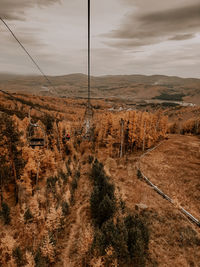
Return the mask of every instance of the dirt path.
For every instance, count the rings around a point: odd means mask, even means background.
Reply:
[[[62,266],[70,267],[73,266],[73,261],[71,258],[71,254],[72,254],[77,242],[77,238],[79,234],[80,228],[81,230],[83,226],[81,222],[84,210],[87,208],[88,204],[84,204],[84,205],[79,207],[76,212],[75,217],[76,217],[75,221],[72,226],[70,230],[70,232],[67,238],[68,239],[65,239],[62,245],[65,247],[63,251],[61,256],[62,262]]]
[[[61,237],[58,241],[58,249],[60,252],[59,258],[54,266],[59,267],[74,267],[81,266],[81,261],[84,255],[88,251],[88,246],[92,239],[92,234],[91,223],[89,213],[90,208],[89,203],[89,199],[91,190],[90,188],[90,184],[86,175],[82,175],[78,183],[78,188],[75,194],[75,203],[70,209],[70,214],[67,216],[65,226]]]

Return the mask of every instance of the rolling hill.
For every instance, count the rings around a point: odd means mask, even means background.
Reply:
[[[137,75],[121,75],[110,76],[91,77],[91,92],[93,98],[115,98],[136,101],[156,99],[160,101],[179,101],[190,102],[199,105],[200,103],[200,79],[188,78],[183,78],[172,76],[155,75],[151,76]],[[12,92],[21,92],[32,93],[38,95],[50,95],[55,94],[61,97],[78,97],[83,98],[87,97],[87,76],[83,74],[73,74],[61,76],[48,76],[56,90],[49,89],[43,77],[39,76],[20,76],[8,74],[0,74],[0,89],[4,90],[8,90]]]

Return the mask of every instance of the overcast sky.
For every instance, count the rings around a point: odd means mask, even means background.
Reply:
[[[183,77],[195,77],[200,78],[200,0],[91,0],[92,10],[92,75],[129,74],[145,74],[149,75],[156,74],[175,75]],[[72,73],[87,73],[87,0],[0,0],[0,15],[8,24],[39,64],[45,73],[52,75],[60,75]],[[0,23],[0,72],[7,72],[25,74],[40,74],[23,52],[2,23]]]

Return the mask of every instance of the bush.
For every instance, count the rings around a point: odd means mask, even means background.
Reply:
[[[78,181],[80,176],[80,172],[78,171],[77,170],[72,181],[71,186],[71,200],[70,198],[71,204],[74,204],[74,193],[75,191],[78,187]]]
[[[68,176],[71,176],[72,174],[71,170],[69,165],[70,165],[69,159],[68,162],[65,163],[67,171]]]
[[[136,216],[129,215],[124,219],[124,223],[126,227],[128,235],[127,244],[130,256],[134,261],[137,266],[143,266],[145,262],[146,257],[146,253],[148,249],[149,238],[149,234],[148,229],[144,222],[140,219],[138,215]]]
[[[99,255],[104,256],[108,247],[112,247],[114,250],[115,256],[118,260],[119,266],[123,264],[134,264],[134,266],[145,266],[146,257],[148,249],[149,236],[148,229],[139,217],[138,218],[130,215],[123,220],[117,219],[117,223],[114,223],[112,218],[104,222],[100,228],[96,228],[92,246],[92,251],[96,250]]]
[[[101,199],[98,194],[100,193],[97,193],[97,195],[93,194],[91,198],[91,209],[92,215],[96,224],[100,227],[102,224],[108,220],[113,217],[116,208],[115,205],[115,201],[111,200],[108,195],[104,196],[104,197],[101,201]],[[96,192],[98,192],[97,190]]]
[[[47,179],[47,189],[51,191],[53,193],[57,192],[56,191],[56,187],[55,189],[56,185],[57,180],[58,182],[58,177],[55,176],[53,177],[54,176],[50,177]]]
[[[68,180],[68,174],[63,172],[64,171],[60,171],[59,173],[59,177],[63,180],[64,184],[67,184]]]
[[[44,117],[41,118],[41,120],[45,126],[46,132],[48,134],[52,133],[53,131],[53,124],[55,119],[48,114],[45,114]]]
[[[96,159],[93,164],[91,173],[91,177],[94,183],[97,184],[98,184],[98,181],[102,179],[100,178],[104,178],[105,180],[105,173],[103,169],[103,164],[98,162],[98,160]]]
[[[6,225],[10,223],[11,220],[10,215],[10,209],[8,205],[4,202],[2,202],[2,209],[1,214],[4,220],[4,222]]]
[[[40,249],[38,249],[35,255],[34,259],[35,263],[35,267],[45,267],[49,266],[48,262],[49,264],[48,258],[45,258],[42,254]]]
[[[12,254],[15,259],[17,266],[17,267],[24,266],[25,262],[23,258],[23,255],[21,250],[20,247],[15,247],[17,248],[13,249],[13,253]]]
[[[62,205],[62,212],[64,216],[68,215],[69,211],[69,206],[67,202],[63,202]]]
[[[118,220],[116,224],[114,224],[112,219],[104,223],[101,228],[101,232],[103,243],[104,244],[98,244],[102,246],[101,248],[101,252],[105,253],[106,248],[112,246],[115,252],[115,256],[121,264],[123,262],[128,262],[129,254],[127,246],[127,231],[122,221],[122,223]]]
[[[118,264],[120,264],[119,266],[126,263],[126,264],[136,262],[130,253],[128,245],[129,241],[129,233],[123,220],[121,222],[118,218],[116,225],[113,221],[113,219],[110,219],[105,222],[100,229],[96,229],[94,238],[92,246],[92,251],[96,250],[99,255],[104,256],[107,248],[112,247],[114,251],[114,257],[118,259]],[[141,251],[139,251],[135,249],[134,252],[134,256],[138,256],[140,252]],[[138,257],[137,259],[137,263],[139,262],[143,262],[143,260],[138,261]],[[142,266],[140,265],[134,265],[137,266]],[[140,247],[137,248],[140,249]]]
[[[72,191],[73,192],[77,189],[78,185],[77,179],[75,177],[72,181],[71,185]]]
[[[64,147],[65,154],[68,156],[72,154],[71,150],[69,145],[65,144]]]
[[[75,173],[75,178],[78,180],[80,177],[80,171],[78,169]]]
[[[92,164],[92,163],[94,159],[95,158],[91,155],[89,155],[88,158],[88,163],[91,164]]]
[[[24,217],[25,223],[32,221],[33,217],[33,216],[30,210],[28,208],[24,214]]]
[[[121,198],[119,203],[122,213],[124,213],[125,212],[126,206],[125,202],[124,202]]]
[[[179,95],[179,93],[175,94],[169,94],[166,92],[162,92],[161,95],[154,97],[153,99],[167,100],[176,101],[183,101],[183,99],[181,98],[185,97],[185,94],[180,93]]]

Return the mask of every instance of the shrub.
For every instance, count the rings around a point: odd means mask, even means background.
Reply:
[[[70,165],[72,161],[71,158],[72,157],[69,157],[67,163],[69,165]]]
[[[74,204],[74,193],[75,191],[78,187],[78,181],[80,176],[80,172],[76,172],[72,181],[71,186],[71,200],[70,198],[71,204]]]
[[[140,266],[144,265],[146,256],[146,253],[148,249],[149,238],[149,234],[148,229],[144,222],[140,219],[138,215],[135,216],[129,215],[124,219],[124,223],[125,225],[127,230],[128,236],[127,244],[130,256],[138,266]]]
[[[30,210],[28,208],[24,214],[24,217],[25,223],[32,221],[33,217],[33,216]]]
[[[96,229],[94,238],[92,246],[92,250],[96,249],[98,253],[102,256],[105,255],[105,252],[107,248],[112,247],[114,250],[114,257],[118,259],[118,263],[119,263],[121,267],[121,264],[126,263],[130,261],[130,257],[127,244],[127,239],[128,237],[126,228],[123,222],[124,221],[117,220],[116,224],[115,225],[112,218],[104,223],[100,229]]]
[[[56,187],[55,189],[56,185],[57,180],[58,182],[58,177],[55,176],[53,177],[54,176],[50,177],[47,179],[47,189],[51,191],[53,193],[57,192],[56,191]]]
[[[92,167],[91,176],[92,179],[95,184],[99,182],[97,181],[102,179],[99,178],[105,178],[105,174],[103,168],[103,164],[98,162],[98,161],[96,158],[95,160]]]
[[[63,180],[64,184],[66,184],[68,180],[68,174],[63,172],[64,171],[60,171],[59,173],[59,177]]]
[[[2,209],[1,214],[4,220],[5,225],[6,224],[9,224],[11,220],[10,215],[10,209],[8,205],[4,202],[2,202]]]
[[[48,134],[52,133],[53,129],[54,118],[49,115],[50,114],[45,114],[41,119],[41,120],[45,126],[46,132]]]
[[[68,156],[71,155],[71,150],[69,145],[65,144],[64,147],[65,154]]]
[[[78,179],[80,178],[80,171],[78,169],[75,173],[75,178]]]
[[[117,222],[115,224],[112,218],[104,222],[100,228],[96,228],[92,246],[92,251],[96,250],[98,254],[102,256],[105,255],[107,247],[111,247],[114,249],[115,257],[120,265],[125,264],[134,264],[134,266],[145,266],[146,257],[148,249],[149,236],[148,229],[139,217],[138,218],[130,215],[123,220],[117,219]]]
[[[115,210],[115,203],[112,199],[111,200],[107,194],[99,204],[97,207],[98,214],[96,214],[95,221],[100,227],[104,222],[105,222],[111,218],[113,217]]]
[[[65,164],[66,166],[68,176],[71,176],[72,174],[69,164],[70,164],[69,161]]]
[[[67,202],[63,202],[62,205],[62,212],[64,216],[68,215],[69,211],[69,206]]]
[[[125,212],[126,206],[125,202],[124,202],[121,198],[119,203],[122,213],[124,213]]]
[[[35,267],[44,267],[49,266],[48,263],[48,258],[45,258],[42,254],[40,249],[38,249],[35,255],[34,259],[35,263]]]
[[[154,97],[153,99],[167,100],[176,101],[180,101],[184,100],[182,99],[185,95],[181,93],[179,94],[180,93],[174,94],[169,94],[166,92],[162,92],[161,95]]]
[[[91,155],[89,155],[88,158],[88,163],[91,164],[92,164],[92,163],[94,159],[95,158]]]
[[[78,185],[77,179],[75,177],[72,181],[71,186],[73,192],[77,189]]]
[[[25,262],[24,261],[22,252],[20,248],[21,247],[15,247],[17,248],[13,249],[13,253],[12,254],[15,259],[17,266],[17,267],[24,266]]]

